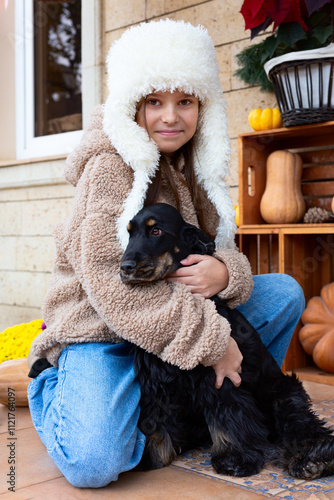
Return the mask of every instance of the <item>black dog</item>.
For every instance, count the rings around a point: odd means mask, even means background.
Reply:
[[[158,468],[168,465],[180,452],[207,444],[212,444],[212,464],[217,473],[239,476],[246,476],[258,473],[264,465],[269,448],[275,449],[275,461],[282,466],[294,477],[307,479],[334,474],[334,437],[330,429],[312,412],[310,399],[295,376],[284,375],[262,342],[257,332],[239,311],[230,309],[216,295],[213,299],[218,312],[231,323],[232,336],[236,341],[243,356],[241,386],[237,388],[226,377],[220,390],[215,388],[215,373],[212,368],[199,365],[193,370],[186,371],[165,362],[134,345],[135,370],[142,389],[139,427],[146,436],[147,440],[143,457],[137,469],[142,470]],[[163,278],[181,266],[180,261],[191,253],[212,254],[215,248],[213,240],[196,227],[184,222],[178,211],[166,204],[157,204],[141,210],[128,225],[130,239],[121,264],[121,277],[124,283],[144,284]]]

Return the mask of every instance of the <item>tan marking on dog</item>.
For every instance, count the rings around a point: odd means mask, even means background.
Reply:
[[[221,430],[217,429],[215,425],[209,425],[209,429],[213,443],[211,451],[214,454],[219,454],[226,450],[226,449],[231,441],[229,435]]]
[[[147,218],[146,225],[148,226],[152,226],[156,224],[156,220],[153,218],[149,218],[148,220]]]
[[[172,442],[170,436],[166,433],[165,440],[159,432],[154,432],[149,438],[148,446],[150,453],[151,457],[155,463],[161,463],[165,466],[170,465],[172,461],[176,458],[177,455],[173,447]]]
[[[127,231],[130,232],[132,228],[132,224],[130,223],[128,223],[127,227]]]
[[[174,248],[174,252],[176,253],[180,252],[180,250],[176,245]]]
[[[170,272],[168,272],[171,267],[173,263],[173,259],[172,255],[168,252],[166,252],[166,253],[160,256],[157,260],[153,279],[156,280],[164,278]]]

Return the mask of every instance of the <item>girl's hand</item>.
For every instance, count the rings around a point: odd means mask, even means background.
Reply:
[[[230,336],[229,342],[227,348],[223,357],[221,358],[212,366],[216,374],[216,381],[215,386],[218,390],[222,386],[225,376],[229,378],[236,387],[239,387],[241,383],[241,378],[239,374],[241,373],[241,365],[243,357],[241,353],[235,340]]]
[[[229,279],[228,272],[225,264],[213,257],[206,255],[192,254],[180,262],[186,267],[180,268],[165,279],[167,283],[178,282],[183,283],[190,288],[191,293],[207,298],[211,297],[227,287]]]

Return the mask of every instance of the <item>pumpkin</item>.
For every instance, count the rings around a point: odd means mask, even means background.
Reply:
[[[10,408],[28,406],[27,389],[31,379],[28,376],[29,369],[28,367],[27,358],[16,359],[5,361],[0,364],[0,403],[6,405]]]
[[[312,356],[315,363],[318,367],[327,372],[334,373],[334,282],[322,288],[320,296],[314,297],[309,300],[306,308],[301,317],[301,320],[304,325],[299,332],[299,339],[305,351]]]
[[[301,158],[298,154],[283,150],[273,152],[269,155],[267,160],[266,181],[266,187],[260,203],[260,211],[263,218],[267,223],[282,224],[286,224],[299,222],[302,218],[306,209],[305,202],[301,190],[301,179],[303,167],[303,163]]]
[[[258,108],[253,110],[249,113],[248,118],[250,124],[252,128],[256,131],[272,129],[282,127],[281,113],[278,108],[266,108],[263,110]]]

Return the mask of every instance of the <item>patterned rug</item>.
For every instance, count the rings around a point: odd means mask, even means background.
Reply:
[[[184,469],[192,473],[200,474],[214,480],[237,485],[242,488],[265,496],[290,500],[334,500],[334,476],[310,481],[294,479],[272,464],[268,463],[261,473],[253,476],[242,478],[238,478],[216,474],[210,463],[210,447],[192,451],[187,452],[177,457],[172,466]],[[313,407],[316,413],[323,418],[334,428],[334,401],[322,401],[314,403]]]

